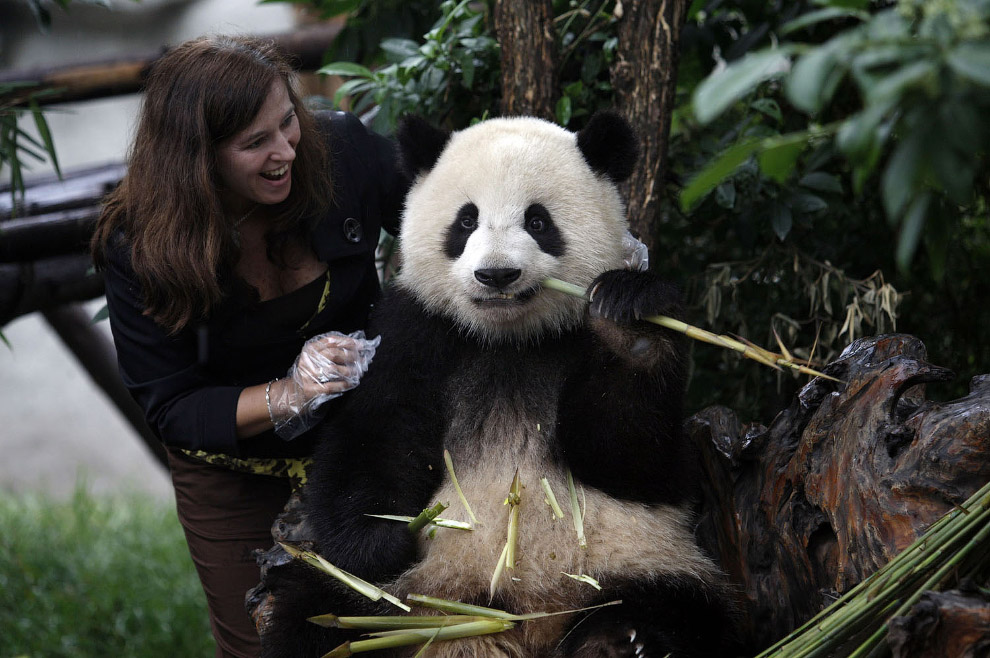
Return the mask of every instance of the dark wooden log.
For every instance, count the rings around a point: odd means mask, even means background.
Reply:
[[[153,51],[135,54],[114,59],[77,63],[59,67],[9,71],[0,73],[0,84],[16,82],[30,82],[30,86],[20,87],[0,96],[0,106],[25,104],[31,94],[36,94],[36,101],[42,105],[80,101],[138,92],[151,65],[166,52],[167,47]],[[289,55],[300,70],[311,71],[322,67],[322,58],[330,44],[340,31],[341,23],[335,22],[314,24],[289,33],[270,35],[279,47]]]
[[[621,4],[623,14],[619,23],[617,56],[611,75],[620,112],[630,121],[637,133],[641,149],[640,160],[631,177],[622,188],[627,201],[631,231],[643,241],[652,253],[655,244],[659,220],[659,204],[664,192],[667,147],[671,120],[675,104],[680,33],[689,3],[685,0],[627,0]]]
[[[53,174],[32,179],[27,182],[23,196],[18,194],[15,201],[11,196],[9,186],[0,186],[0,234],[7,228],[6,220],[41,215],[67,210],[98,205],[106,194],[116,187],[126,172],[126,166],[122,163],[111,164],[80,168],[65,172],[61,178]]]
[[[39,260],[14,263],[0,263],[0,326],[21,315],[40,310],[53,308],[67,303],[91,300],[103,294],[104,289],[102,276],[93,271],[92,261],[88,253],[73,253]]]
[[[985,593],[953,590],[945,593],[927,592],[911,610],[909,614],[892,620],[889,636],[892,658],[977,658],[990,655],[990,600]]]
[[[553,21],[553,9],[551,0],[537,0],[522,2],[515,0],[500,0],[495,3],[494,16],[495,30],[501,46],[502,95],[500,111],[503,116],[527,115],[553,120],[555,100],[557,96],[556,63],[556,36]]]
[[[133,428],[149,451],[163,467],[167,469],[167,457],[163,446],[148,426],[141,408],[132,398],[121,380],[117,367],[115,347],[110,339],[93,325],[90,315],[78,304],[65,304],[42,311],[46,320],[77,359],[100,389],[105,393]]]
[[[723,566],[745,593],[749,638],[759,648],[783,636],[902,551],[933,522],[967,498],[990,479],[990,376],[974,378],[968,397],[938,405],[925,399],[925,384],[951,379],[950,371],[928,363],[923,343],[908,335],[889,335],[856,341],[824,371],[845,381],[844,385],[817,378],[803,388],[788,409],[780,413],[768,427],[741,424],[731,411],[711,407],[688,420],[688,432],[701,450],[707,485],[699,531],[704,544],[719,555]]]

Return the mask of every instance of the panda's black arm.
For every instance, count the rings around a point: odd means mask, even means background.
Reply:
[[[321,555],[339,567],[371,581],[381,581],[403,570],[415,558],[415,539],[403,523],[372,518],[368,514],[416,515],[429,505],[443,473],[442,450],[442,413],[439,394],[449,356],[436,341],[438,320],[425,315],[403,293],[392,290],[375,310],[368,334],[383,336],[368,373],[337,415],[326,424],[306,491],[309,516]]]
[[[695,460],[682,435],[682,408],[686,377],[682,335],[635,318],[656,314],[675,315],[679,314],[679,296],[676,288],[648,273],[617,271],[604,273],[590,287],[594,292],[582,359],[573,364],[562,393],[558,430],[565,457],[576,478],[619,497],[650,502],[678,503],[686,498],[693,485]]]

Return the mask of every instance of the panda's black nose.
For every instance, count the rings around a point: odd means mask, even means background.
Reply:
[[[481,283],[486,286],[502,289],[518,279],[521,274],[521,270],[514,268],[487,268],[475,270],[475,278]]]

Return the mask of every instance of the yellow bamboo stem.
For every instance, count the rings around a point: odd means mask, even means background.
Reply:
[[[689,338],[739,352],[745,357],[779,370],[782,366],[802,373],[827,379],[838,382],[842,381],[777,354],[752,344],[746,344],[727,336],[716,334],[664,315],[654,315],[641,319],[687,335]],[[547,278],[542,283],[543,287],[588,300],[586,291],[579,286],[552,278]]]

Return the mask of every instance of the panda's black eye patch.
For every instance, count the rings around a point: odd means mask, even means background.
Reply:
[[[556,257],[562,256],[565,250],[565,241],[552,219],[549,211],[541,204],[536,203],[529,206],[525,211],[524,220],[525,229],[537,243],[544,252]]]
[[[479,212],[478,207],[470,202],[463,205],[458,211],[453,222],[447,228],[445,239],[445,254],[451,259],[455,259],[463,253],[468,239],[473,231],[477,228]]]

